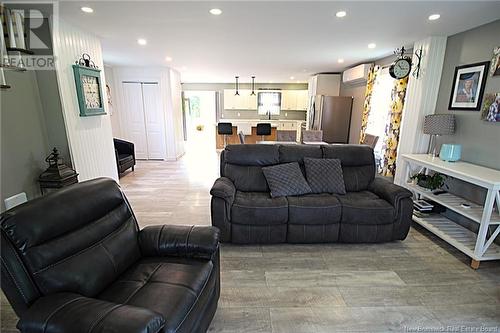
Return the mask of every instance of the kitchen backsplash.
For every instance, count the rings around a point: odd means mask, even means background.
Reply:
[[[256,110],[224,110],[220,116],[220,119],[268,119],[267,116],[259,115]],[[272,120],[306,120],[306,112],[302,111],[288,111],[282,110],[279,115],[272,116]]]

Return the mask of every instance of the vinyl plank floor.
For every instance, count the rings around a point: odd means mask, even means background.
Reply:
[[[476,329],[495,327],[500,331],[500,262],[484,262],[476,272],[469,267],[469,258],[415,224],[405,241],[380,244],[305,244],[251,245],[245,246],[226,244],[221,245],[221,295],[219,306],[208,332],[278,333],[311,332],[403,332],[407,329],[441,328],[463,326]],[[218,174],[218,157],[215,153],[201,156],[188,155],[176,162],[139,161],[135,171],[129,173],[119,180],[135,212],[141,227],[161,224],[210,225],[210,189]],[[17,318],[4,295],[0,294],[1,332],[14,333]]]

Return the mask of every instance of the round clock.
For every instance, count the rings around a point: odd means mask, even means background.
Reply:
[[[396,79],[401,79],[406,77],[410,74],[411,68],[411,60],[408,58],[401,58],[397,60],[389,67],[389,72],[392,77]]]

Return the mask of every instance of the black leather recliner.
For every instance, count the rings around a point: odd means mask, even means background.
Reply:
[[[406,189],[375,176],[375,165],[373,149],[362,145],[251,145],[229,145],[221,152],[220,177],[214,184],[211,190],[212,197],[211,206],[212,224],[220,229],[222,241],[247,244],[256,243],[320,243],[335,242],[358,243],[370,242],[374,243],[406,239],[412,219],[412,193]],[[272,198],[262,167],[283,163],[298,162],[304,174],[304,157],[313,158],[341,159],[343,177],[347,193],[343,195],[324,193]]]
[[[114,138],[115,155],[118,172],[119,175],[123,173],[130,168],[134,171],[135,166],[136,162],[135,155],[135,148],[133,143],[120,139]]]
[[[218,228],[207,226],[151,226],[140,230],[132,210],[120,188],[113,180],[102,178],[77,184],[16,207],[1,215],[1,287],[20,319],[17,326],[23,332],[69,332],[73,333],[88,332],[152,333],[157,332],[206,332],[216,311],[220,290]]]

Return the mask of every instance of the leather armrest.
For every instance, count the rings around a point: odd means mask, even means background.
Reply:
[[[141,230],[139,234],[139,242],[143,256],[174,256],[198,258],[211,260],[219,247],[219,229],[209,226],[196,226],[160,225],[158,226],[150,226]]]
[[[114,138],[114,144],[116,151],[117,149],[119,153],[125,154],[129,154],[134,156],[135,159],[135,153],[134,144],[131,142],[130,142],[123,140]]]
[[[381,198],[387,201],[396,208],[400,199],[412,197],[412,192],[398,185],[392,183],[387,180],[380,177],[375,177],[374,181],[370,185],[368,189],[377,195]]]
[[[234,200],[236,192],[236,189],[233,183],[229,178],[225,177],[219,177],[215,182],[210,192],[211,195],[217,197],[221,198],[227,201],[228,201],[231,205]]]
[[[21,332],[39,333],[51,333],[68,332],[79,333],[87,332],[98,333],[109,332],[132,333],[155,333],[161,331],[165,324],[165,320],[162,315],[147,309],[128,305],[117,304],[90,298],[71,293],[58,293],[39,298],[21,317],[17,325]]]

